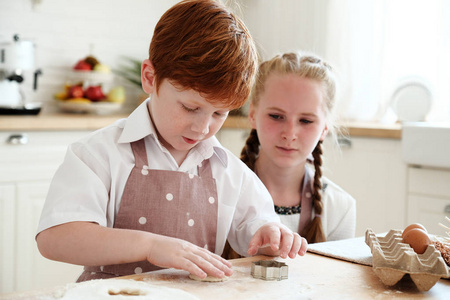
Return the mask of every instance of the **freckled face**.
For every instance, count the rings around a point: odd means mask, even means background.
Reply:
[[[253,128],[257,130],[261,145],[259,158],[270,162],[279,167],[292,167],[304,165],[308,156],[313,151],[319,140],[323,140],[327,132],[325,120],[323,89],[318,81],[294,75],[273,75],[267,78],[264,91],[256,107],[251,104],[249,118]]]
[[[186,90],[182,90],[173,85],[167,80],[162,81],[157,95],[156,91],[152,91],[151,100],[149,106],[153,121],[158,132],[160,140],[163,144],[176,159],[181,157],[184,158],[191,149],[201,141],[213,136],[220,129],[226,118],[229,110],[227,108],[215,106],[210,103],[196,91],[190,89]]]

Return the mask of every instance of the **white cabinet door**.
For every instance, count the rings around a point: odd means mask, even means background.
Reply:
[[[0,294],[13,292],[14,290],[15,266],[13,256],[14,258],[14,251],[15,235],[14,231],[15,217],[15,188],[13,184],[0,184],[0,267]]]
[[[51,180],[57,168],[63,161],[67,148],[70,143],[74,142],[83,136],[87,135],[87,131],[53,132],[45,132],[35,131],[33,132],[0,132],[0,182],[13,182],[42,180],[46,179]],[[13,137],[20,137],[24,144],[15,144],[6,142]]]
[[[444,198],[431,197],[431,196],[410,195],[408,198],[408,202],[409,206],[408,211],[408,223],[419,223],[425,226],[429,233],[438,235],[443,236],[447,236],[446,231],[443,227],[439,226],[439,222],[449,227],[450,227],[449,223],[445,221],[445,216],[450,216],[450,197],[446,199]]]
[[[79,275],[82,271],[82,267],[49,260],[41,256],[37,248],[35,237],[37,227],[42,209],[49,186],[49,182],[35,182],[31,183],[19,183],[17,186],[17,204],[16,217],[17,247],[16,255],[17,259],[16,280],[16,290],[19,291],[42,288],[65,284],[71,282],[75,282]]]
[[[323,169],[324,175],[340,186],[356,199],[357,207],[357,213],[356,236],[362,236],[368,227],[379,233],[394,229],[403,229],[406,222],[406,164],[402,162],[401,151],[401,145],[399,140],[391,139],[365,138],[351,137],[348,144],[343,144],[340,150],[331,145],[330,140],[326,140],[324,150],[324,158]]]
[[[450,170],[446,169],[441,169],[414,167],[408,168],[408,223],[420,223],[424,225],[430,233],[446,236],[446,230],[437,224],[441,223],[449,227],[450,225],[445,219],[445,216],[450,216]]]
[[[53,286],[75,281],[82,268],[45,259],[38,252],[35,240],[37,226],[50,182],[58,166],[63,160],[68,145],[87,134],[87,131],[53,132],[30,131],[25,133],[19,132],[0,132],[0,244],[0,293],[14,292]]]

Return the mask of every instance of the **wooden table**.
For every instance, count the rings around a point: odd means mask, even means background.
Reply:
[[[307,252],[306,256],[288,260],[276,259],[286,263],[289,267],[288,279],[280,281],[266,281],[254,278],[250,275],[251,267],[251,262],[263,259],[272,259],[268,257],[261,256],[232,260],[234,273],[226,282],[212,283],[197,282],[188,278],[187,272],[171,269],[137,275],[125,276],[124,278],[144,281],[152,284],[181,289],[190,293],[201,299],[227,300],[252,299],[376,299],[409,299],[413,298],[442,299],[450,299],[450,280],[444,279],[439,280],[428,292],[419,292],[409,277],[404,277],[399,283],[392,287],[385,286],[374,273],[371,267],[327,257]],[[0,299],[38,299],[43,296],[48,296],[55,292],[58,288],[52,290],[34,291],[0,296]]]

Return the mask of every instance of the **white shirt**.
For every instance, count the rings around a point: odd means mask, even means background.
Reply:
[[[123,192],[129,175],[134,165],[134,158],[130,143],[144,138],[150,169],[168,170],[186,172],[197,175],[197,166],[205,159],[210,159],[212,174],[216,181],[218,197],[218,221],[216,243],[216,253],[221,255],[227,238],[233,248],[241,255],[246,255],[249,241],[259,227],[268,222],[280,222],[279,218],[274,211],[272,198],[262,182],[250,169],[228,150],[222,147],[215,137],[202,141],[191,150],[180,167],[169,152],[158,140],[157,135],[147,108],[148,100],[143,103],[126,119],[122,119],[109,126],[94,132],[77,142],[69,146],[64,160],[54,176],[42,213],[37,233],[51,227],[68,222],[78,221],[95,222],[102,226],[112,227],[120,205]]]
[[[329,241],[351,238],[355,237],[356,221],[356,202],[354,198],[340,187],[324,176],[322,179],[322,184],[327,186],[322,197],[323,204],[322,219],[321,217],[325,238]]]

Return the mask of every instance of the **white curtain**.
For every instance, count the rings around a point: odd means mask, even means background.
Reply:
[[[395,122],[396,118],[389,109],[394,90],[407,80],[418,80],[429,86],[432,93],[433,100],[431,109],[426,118],[431,121],[450,120],[450,1],[442,0],[329,0],[327,8],[327,26],[325,56],[335,67],[339,74],[341,90],[340,116],[347,120]]]

